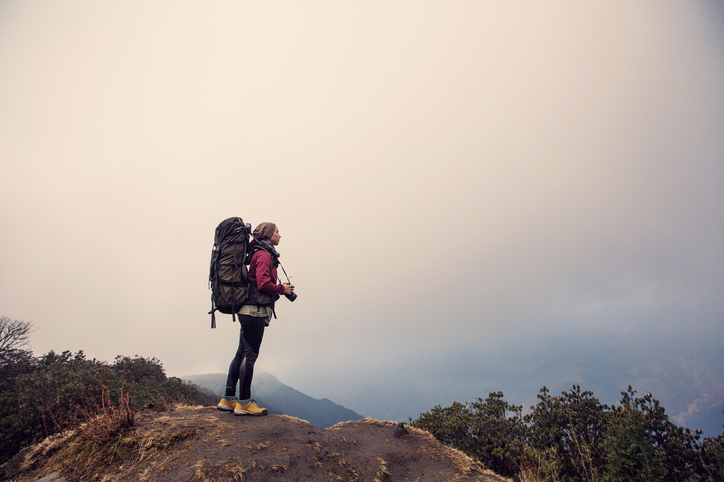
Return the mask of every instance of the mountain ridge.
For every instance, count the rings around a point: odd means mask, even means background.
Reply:
[[[398,364],[392,369],[375,372],[374,376],[356,376],[353,382],[343,373],[320,380],[305,380],[302,389],[312,393],[323,393],[340,403],[376,419],[399,420],[415,419],[436,405],[449,406],[453,401],[464,402],[486,397],[489,392],[502,391],[509,402],[523,406],[524,412],[537,403],[537,395],[544,386],[555,395],[578,384],[606,404],[618,404],[629,385],[641,395],[650,393],[664,406],[669,417],[678,424],[714,437],[722,433],[724,401],[724,361],[720,348],[724,343],[724,330],[718,320],[671,309],[651,313],[644,321],[622,320],[614,324],[585,323],[572,320],[551,325],[543,323],[533,329],[483,344],[472,340],[446,356],[454,360],[454,371],[447,365],[440,365],[435,358],[422,355]]]
[[[270,414],[288,415],[305,420],[317,427],[323,429],[331,427],[341,422],[361,420],[365,417],[327,398],[316,399],[279,381],[276,377],[268,373],[255,373],[252,384],[252,392],[257,403],[267,409]],[[203,388],[211,391],[220,397],[224,394],[227,375],[222,373],[211,373],[213,374],[193,375],[181,377]]]

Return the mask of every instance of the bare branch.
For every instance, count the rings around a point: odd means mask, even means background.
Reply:
[[[20,349],[27,345],[30,333],[33,331],[32,323],[20,320],[13,320],[4,316],[0,318],[0,355],[4,355]]]

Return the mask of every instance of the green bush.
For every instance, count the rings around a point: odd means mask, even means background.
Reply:
[[[538,451],[552,450],[559,462],[560,472],[555,475],[563,481],[593,480],[601,471],[605,463],[605,456],[603,452],[603,443],[606,437],[606,413],[609,407],[603,404],[588,391],[581,391],[580,386],[574,385],[569,392],[563,392],[558,396],[552,396],[546,387],[543,387],[538,395],[539,403],[531,408],[532,412],[524,418],[529,427],[528,443]]]
[[[120,429],[132,423],[133,412],[151,403],[161,407],[177,403],[210,405],[216,402],[214,397],[174,377],[166,377],[161,362],[155,358],[118,356],[112,365],[96,360],[88,360],[82,351],[57,354],[53,351],[34,359],[28,352],[16,351],[12,355],[0,360],[0,461],[2,464],[23,447],[40,441],[51,434],[70,428],[79,428],[82,423],[91,421],[96,432],[87,436],[94,439],[109,435],[109,431]],[[100,414],[102,419],[98,424],[94,421]]]
[[[522,461],[526,430],[521,414],[522,406],[511,405],[503,399],[503,392],[490,393],[485,400],[478,398],[475,402],[464,404],[454,402],[452,406],[445,408],[437,406],[428,413],[422,414],[412,425],[430,432],[444,444],[455,447],[485,463],[492,470],[503,475],[512,475],[518,472],[519,465]]]
[[[507,404],[501,392],[490,393],[488,399],[464,404],[457,402],[446,408],[438,406],[420,416],[412,425],[429,431],[444,444],[454,447],[479,460],[495,472],[527,482],[536,481],[564,482],[585,481],[617,482],[642,481],[724,481],[724,436],[701,439],[701,434],[675,425],[668,418],[663,407],[650,393],[640,398],[630,386],[617,406],[607,406],[594,397],[592,392],[584,391],[575,384],[571,390],[554,397],[545,386],[540,391],[537,403],[525,417],[521,417],[521,407]]]

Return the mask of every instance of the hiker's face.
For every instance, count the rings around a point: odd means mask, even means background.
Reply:
[[[278,226],[275,230],[274,234],[271,236],[269,240],[271,244],[275,246],[279,244],[281,236],[280,237]]]

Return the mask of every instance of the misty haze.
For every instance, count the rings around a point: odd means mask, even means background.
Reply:
[[[111,361],[118,355],[157,357],[170,377],[225,374],[238,342],[238,324],[223,314],[209,330],[208,270],[215,226],[226,217],[240,216],[252,224],[275,222],[283,236],[278,250],[299,296],[293,304],[281,298],[262,345],[256,369],[311,397],[329,400],[363,416],[405,422],[436,405],[470,401],[498,390],[527,410],[544,384],[555,394],[576,384],[612,404],[629,385],[660,400],[676,423],[716,436],[724,424],[724,50],[724,9],[716,2],[497,3],[477,2],[153,2],[30,2],[11,0],[0,3],[0,315],[33,323],[30,347],[35,354],[83,350],[87,357]]]

